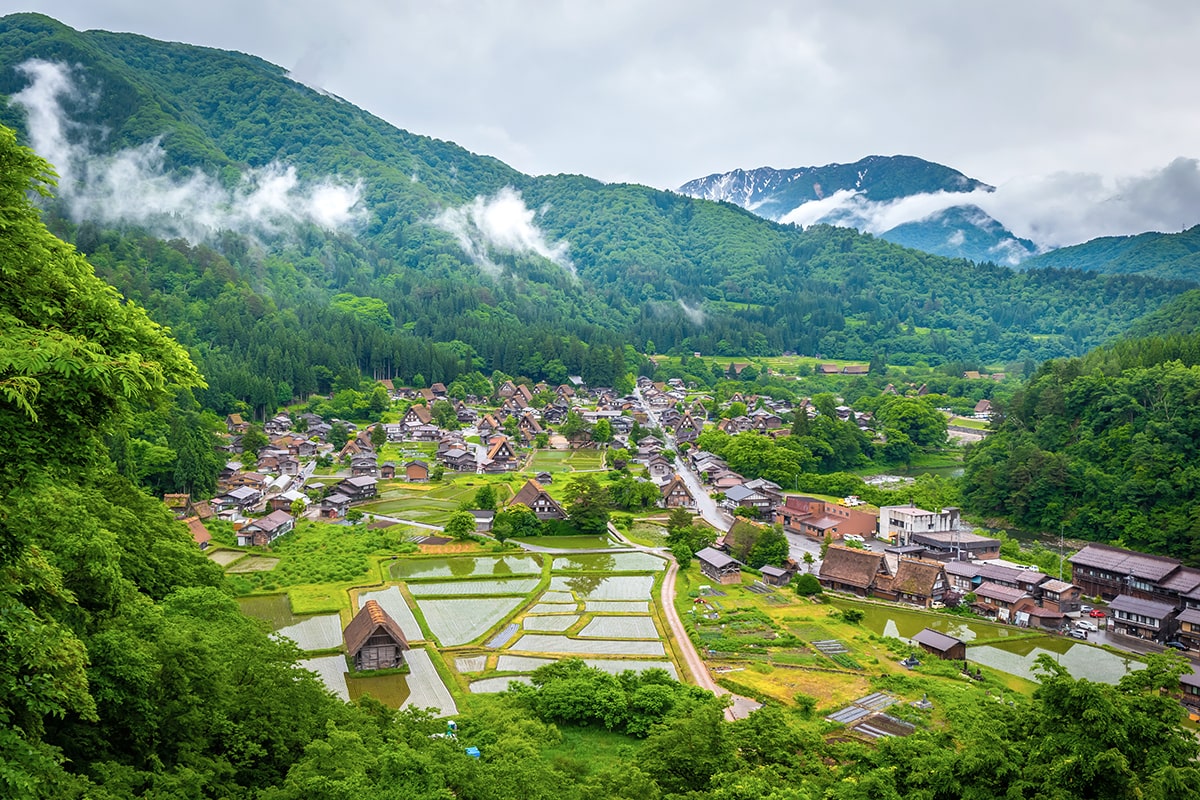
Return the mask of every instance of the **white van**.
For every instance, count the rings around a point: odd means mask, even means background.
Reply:
[[[852,542],[860,544],[864,544],[865,540],[863,536],[859,535],[849,534],[842,537],[844,542]]]

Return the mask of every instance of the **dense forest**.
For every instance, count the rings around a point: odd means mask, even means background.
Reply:
[[[0,118],[28,136],[29,114],[14,98],[33,78],[16,68],[34,58],[58,67],[76,90],[59,99],[75,153],[89,169],[100,170],[108,158],[156,143],[164,171],[151,177],[177,187],[195,177],[236,189],[255,170],[292,168],[303,186],[337,176],[362,187],[355,223],[333,227],[308,219],[252,231],[233,225],[197,236],[194,223],[167,215],[103,218],[103,207],[67,197],[48,206],[51,229],[86,253],[104,278],[142,306],[188,347],[209,385],[195,396],[203,406],[224,412],[241,402],[260,413],[282,399],[327,390],[340,374],[445,382],[476,369],[555,381],[577,373],[597,385],[638,369],[637,352],[761,355],[785,352],[912,364],[1024,362],[1082,354],[1194,283],[1044,269],[1021,274],[1000,266],[929,256],[842,228],[780,226],[728,204],[701,201],[641,186],[604,184],[581,176],[530,176],[446,142],[408,133],[346,103],[291,81],[281,69],[250,56],[97,31],[77,32],[41,15],[17,14],[0,19],[0,93],[10,98]],[[500,206],[521,216],[526,246],[488,229],[488,212]]]
[[[1017,526],[1045,531],[1061,531],[1072,538],[1110,542],[1136,549],[1166,554],[1193,564],[1200,563],[1200,476],[1197,472],[1200,453],[1200,330],[1195,329],[1197,293],[1190,293],[1173,302],[1160,321],[1162,335],[1126,339],[1095,350],[1081,358],[1049,361],[1003,406],[996,432],[968,452],[962,490],[964,504],[975,513],[1007,519]]]
[[[1195,281],[1200,275],[1200,225],[1177,233],[1148,232],[1131,236],[1102,237],[1077,245],[1054,250],[1023,262],[1022,269],[1077,269],[1102,273],[1125,273]]]

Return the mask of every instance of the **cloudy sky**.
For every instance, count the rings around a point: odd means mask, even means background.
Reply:
[[[1055,191],[1051,207],[1071,206],[1072,195],[1088,199],[1087,210],[1066,209],[1078,219],[1055,243],[1098,232],[1175,229],[1200,221],[1200,81],[1200,2],[1031,1],[1006,3],[896,2],[889,0],[731,3],[726,0],[575,1],[330,0],[32,0],[26,9],[44,12],[76,28],[103,28],[252,53],[291,70],[297,78],[341,96],[405,129],[456,142],[533,174],[569,172],[672,189],[694,177],[741,167],[789,167],[853,161],[870,154],[912,154],[945,164],[993,185],[1016,187],[1012,199]],[[1096,213],[1108,220],[1102,225],[1087,222]]]

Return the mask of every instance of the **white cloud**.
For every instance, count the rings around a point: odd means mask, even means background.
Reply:
[[[107,224],[129,223],[144,226],[164,237],[183,237],[194,243],[204,241],[218,231],[231,230],[251,235],[276,234],[297,223],[310,223],[333,230],[349,227],[364,219],[361,183],[332,178],[302,183],[293,167],[276,163],[244,172],[239,183],[230,189],[201,171],[184,178],[166,170],[166,154],[158,139],[108,155],[93,153],[83,131],[63,112],[62,99],[78,97],[68,68],[61,64],[35,60],[17,67],[30,78],[30,84],[11,99],[26,110],[28,131],[33,149],[53,164],[60,175],[58,194],[76,220],[88,219]]]
[[[702,308],[698,303],[694,305],[690,305],[682,299],[678,299],[678,304],[686,318],[693,324],[697,326],[703,326],[706,320],[706,316]]]
[[[538,255],[556,264],[569,273],[575,276],[575,267],[568,256],[569,242],[561,241],[551,245],[535,222],[536,212],[527,207],[520,192],[510,187],[504,187],[491,197],[477,196],[474,200],[460,207],[446,209],[431,220],[432,224],[452,234],[464,252],[480,267],[491,274],[499,274],[500,269],[491,258],[493,251],[519,255]]]

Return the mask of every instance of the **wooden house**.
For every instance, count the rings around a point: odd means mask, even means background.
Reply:
[[[429,467],[427,463],[418,459],[405,463],[405,476],[407,481],[412,482],[426,482],[429,478]]]
[[[351,498],[339,492],[335,492],[322,500],[320,510],[320,517],[327,519],[337,519],[344,518],[349,508],[351,502]]]
[[[886,599],[928,607],[935,601],[940,602],[948,589],[948,581],[941,562],[901,558],[898,563],[895,575],[889,579],[881,577],[877,582],[875,595]]]
[[[284,511],[272,511],[269,515],[251,521],[236,532],[238,546],[252,546],[263,547],[267,546],[276,539],[294,529],[295,519],[288,513]]]
[[[395,478],[396,466],[394,462],[388,461],[382,464],[379,469],[379,478],[389,480]]]
[[[696,504],[695,499],[680,475],[676,474],[673,478],[662,487],[660,503],[665,508],[671,509],[678,508],[694,508]]]
[[[695,554],[699,562],[702,574],[711,579],[721,584],[736,584],[741,582],[740,563],[727,554],[707,546]]]
[[[786,586],[791,581],[793,574],[792,570],[769,565],[765,565],[760,570],[762,578],[762,582],[767,585],[778,586]]]
[[[551,519],[562,520],[567,518],[567,514],[560,504],[552,498],[536,480],[529,479],[510,501],[510,505],[522,504],[533,510],[539,519],[544,520]]]
[[[404,652],[410,649],[407,640],[399,626],[382,608],[376,600],[368,600],[351,621],[344,631],[346,652],[353,661],[355,670],[366,671],[400,667],[404,662]]]
[[[925,628],[912,637],[912,642],[928,652],[935,655],[944,660],[966,660],[966,644],[961,640],[928,628]]]
[[[1108,629],[1117,633],[1162,643],[1173,637],[1177,624],[1176,619],[1179,612],[1176,607],[1170,604],[1122,594],[1113,599],[1109,605],[1111,616]]]
[[[363,476],[347,478],[338,485],[338,490],[353,501],[365,500],[375,496],[377,491],[377,480],[372,477]]]
[[[212,538],[210,533],[199,517],[193,516],[184,520],[195,543],[202,550],[206,550],[209,546]]]
[[[869,597],[874,593],[881,578],[891,578],[891,572],[884,554],[833,545],[828,548],[818,574],[819,581],[824,589],[846,592],[863,597]]]

